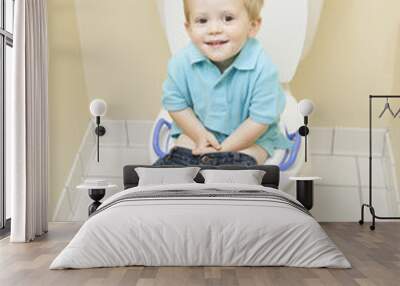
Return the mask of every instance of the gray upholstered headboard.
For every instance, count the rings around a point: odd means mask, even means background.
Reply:
[[[270,187],[278,189],[279,185],[279,167],[274,165],[258,165],[256,166],[247,167],[239,166],[197,166],[203,169],[215,169],[236,170],[247,169],[245,170],[254,169],[267,171],[263,178],[262,183],[263,186]],[[132,188],[137,186],[139,181],[139,177],[134,169],[137,167],[147,167],[151,168],[156,166],[142,165],[126,165],[123,170],[123,177],[124,189]],[[204,183],[204,179],[200,173],[193,179],[198,183]],[[170,167],[186,167],[184,166],[157,166],[157,168]]]

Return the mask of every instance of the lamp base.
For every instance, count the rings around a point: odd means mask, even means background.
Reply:
[[[95,201],[88,207],[88,211],[89,217],[93,212],[97,211],[96,210],[101,204],[100,200],[105,196],[106,189],[89,189],[88,192],[90,198]]]
[[[105,127],[101,126],[99,126],[95,128],[95,133],[96,135],[101,136],[105,135],[106,131]]]
[[[308,135],[309,133],[309,129],[308,127],[304,125],[305,126],[301,126],[298,131],[301,136],[303,136],[303,137]]]

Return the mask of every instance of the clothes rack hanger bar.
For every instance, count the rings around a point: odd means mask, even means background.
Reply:
[[[398,95],[369,95],[370,98],[400,98],[400,96]]]

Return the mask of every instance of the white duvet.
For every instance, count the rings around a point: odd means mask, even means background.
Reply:
[[[283,196],[296,202],[294,198],[278,190],[261,186],[230,184],[194,184],[136,187],[123,191],[107,199],[100,207],[98,213],[88,219],[72,240],[50,265],[50,269],[103,267],[135,265],[156,266],[245,266],[282,266],[350,268],[350,264],[313,217],[288,204],[256,198],[237,198],[233,197],[219,198],[207,197],[157,198],[121,201],[115,204],[111,203],[134,192],[180,190],[188,190],[204,192],[211,189],[221,191],[258,190]]]

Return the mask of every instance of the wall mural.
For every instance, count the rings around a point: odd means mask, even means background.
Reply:
[[[118,187],[113,190],[107,190],[106,198],[123,188],[121,170],[125,164],[151,164],[156,166],[177,165],[233,165],[246,166],[269,164],[281,166],[280,188],[295,196],[297,186],[291,178],[298,176],[310,176],[323,179],[315,182],[313,216],[322,221],[355,221],[359,219],[361,203],[368,201],[367,162],[368,150],[354,147],[350,153],[347,148],[350,136],[356,140],[367,140],[368,130],[339,128],[312,128],[307,149],[303,138],[297,132],[307,119],[298,111],[298,101],[289,86],[301,61],[306,58],[314,40],[324,2],[323,0],[269,0],[262,10],[245,7],[243,1],[229,1],[223,7],[211,2],[200,6],[195,0],[186,10],[182,1],[166,1],[158,0],[157,7],[170,52],[162,84],[162,96],[158,97],[161,110],[152,120],[136,121],[124,118],[102,120],[106,133],[100,140],[101,162],[95,162],[96,137],[93,133],[94,125],[90,122],[53,220],[81,220],[87,217],[86,206],[92,202],[84,192],[74,192],[82,178],[92,180],[98,177]],[[374,171],[375,180],[374,191],[375,201],[383,215],[399,215],[396,173],[390,139],[386,130],[374,129],[376,165]],[[91,32],[86,23],[81,20],[81,37],[86,78],[94,77],[97,69],[90,54],[93,50],[85,36]],[[88,13],[88,3],[76,2],[77,16],[81,19]],[[311,154],[305,164],[305,149]],[[89,84],[89,92],[94,99],[96,92],[91,92]]]

